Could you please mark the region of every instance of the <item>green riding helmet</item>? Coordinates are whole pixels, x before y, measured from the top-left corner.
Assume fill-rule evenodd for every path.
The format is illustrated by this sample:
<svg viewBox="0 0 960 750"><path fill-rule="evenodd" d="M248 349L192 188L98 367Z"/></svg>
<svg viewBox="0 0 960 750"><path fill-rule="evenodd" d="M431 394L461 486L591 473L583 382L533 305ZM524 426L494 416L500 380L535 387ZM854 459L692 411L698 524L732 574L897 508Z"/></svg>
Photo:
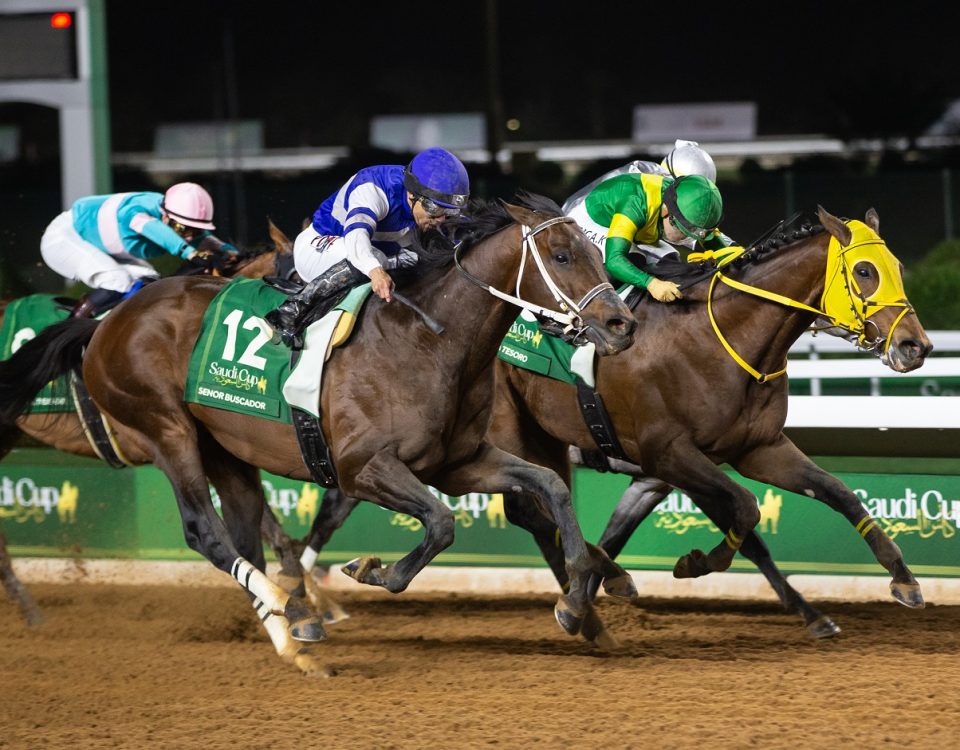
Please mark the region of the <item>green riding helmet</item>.
<svg viewBox="0 0 960 750"><path fill-rule="evenodd" d="M715 184L706 178L698 175L681 176L664 188L663 200L668 209L670 221L686 236L699 241L709 239L721 221L723 210L721 194Z"/></svg>

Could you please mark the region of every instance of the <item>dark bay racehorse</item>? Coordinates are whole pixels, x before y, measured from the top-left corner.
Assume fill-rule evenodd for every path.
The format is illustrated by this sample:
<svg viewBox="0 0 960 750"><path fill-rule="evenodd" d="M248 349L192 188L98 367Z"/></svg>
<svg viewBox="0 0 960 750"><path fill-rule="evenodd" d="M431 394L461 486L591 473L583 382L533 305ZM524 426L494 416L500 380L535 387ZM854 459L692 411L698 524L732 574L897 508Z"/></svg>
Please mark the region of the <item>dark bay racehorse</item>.
<svg viewBox="0 0 960 750"><path fill-rule="evenodd" d="M597 386L628 460L616 462L616 470L648 478L619 504L599 544L615 558L631 534L673 484L687 492L726 536L707 556L696 549L676 563L676 577L692 577L727 568L737 550L759 565L787 609L800 615L815 636L833 635L839 628L810 605L787 582L754 529L759 517L756 498L717 467L726 461L745 476L818 499L844 515L869 544L879 562L891 573L893 597L910 607L923 606L919 586L905 564L899 549L873 521L859 499L837 479L816 466L783 435L788 395L786 378L768 377L783 368L790 345L817 319L824 316L824 286L844 286L838 302L851 310L868 300L862 343L870 346L892 370L907 371L920 367L932 346L902 292L899 265L878 238L879 219L872 209L854 247L861 253L853 260L851 227L821 209L818 217L827 231L809 229L789 238L776 238L737 259L735 270L722 269L732 282L783 295L779 300L734 287L702 283L686 288L684 301L669 306L643 300L636 310L641 330L632 348L598 364ZM570 481L569 445L595 452L597 446L580 413L574 387L498 361L495 410L490 439L501 448L554 470ZM555 525L535 508L507 492L504 507L509 520L531 530L561 585L567 580L554 543ZM308 544L318 552L357 502L334 490L326 494ZM676 267L678 281L704 276L695 265ZM842 334L859 339L856 320ZM745 366L726 350L716 329ZM834 237L840 246L831 254L828 247ZM882 304L872 300L881 289Z"/></svg>
<svg viewBox="0 0 960 750"><path fill-rule="evenodd" d="M761 566L788 607L802 615L815 633L820 625L812 610L804 608L784 578L771 577L769 553L752 531L760 519L755 496L719 470L725 462L746 477L821 501L843 515L866 541L880 564L890 572L893 598L910 607L924 606L918 583L907 567L898 546L878 527L857 497L837 479L814 464L783 434L788 402L787 378L774 376L785 366L789 346L819 317L829 317L823 306L830 301L869 312L858 327L855 318L833 322L849 323L848 335L873 348L890 368L901 373L919 368L933 347L903 293L900 267L879 238L879 219L872 209L856 238L848 225L820 208L819 219L827 231L753 250L738 261L740 268L725 272L735 284L689 287L680 306L642 302L636 311L642 333L627 353L598 363L597 383L622 446L635 471L684 490L726 535L707 555L696 549L679 560L673 574L690 578L726 569L745 540L751 540L747 555ZM498 393L491 438L498 446L569 476L568 444L593 451L597 447L579 414L574 387L498 362ZM648 509L627 505L610 522L601 544L614 557ZM551 524L543 523L537 540L559 578L563 578L550 542ZM504 498L507 517L530 515L510 494ZM759 288L780 296L758 296L745 287Z"/></svg>
<svg viewBox="0 0 960 750"><path fill-rule="evenodd" d="M14 423L0 426L0 461L6 456L23 434L43 444L72 454L95 458L99 457L85 433L79 417L75 412L23 414ZM227 262L217 274L225 277L260 278L267 275L287 275L287 264L292 268L292 250L288 238L270 221L268 228L273 243L272 247L241 252L234 260ZM33 625L43 621L42 614L27 590L15 575L7 548L5 535L0 528L0 578L10 598L17 602L27 623ZM117 444L131 464L140 465L151 462L149 456L125 435L123 425L116 425L114 430ZM185 272L208 273L210 269L192 268L185 263ZM7 301L0 301L0 326L2 326Z"/></svg>
<svg viewBox="0 0 960 750"><path fill-rule="evenodd" d="M355 579L399 593L436 554L453 542L454 514L423 487L427 483L451 495L473 491L525 493L546 506L559 529L569 587L556 606L557 621L571 634L601 626L588 598L590 576L605 578L608 592L626 596L635 594L629 576L597 548L586 544L572 511L568 489L556 473L507 454L485 439L492 407L495 359L499 344L515 318L517 304L532 307L575 340L593 342L601 354L616 354L631 343L635 320L607 282L598 255L576 227L548 200L529 196L519 205L488 204L476 207L470 240L460 246L462 274L447 251L435 259L436 267L403 290L406 295L447 329L441 337L424 328L410 308L369 300L350 346L335 350L324 373L321 401L322 423L344 491L421 520L426 532L422 543L398 562L385 566L371 557L357 560L348 569ZM205 279L171 278L152 283L101 321L66 321L46 330L0 367L0 408L8 420L42 385L77 361L80 347L86 345L82 375L100 410L128 430L134 443L169 477L178 501L188 544L248 590L280 655L308 672L319 667L300 643L323 639L322 626L299 602L264 577L259 527L264 502L256 468L309 481L292 426L183 402L187 364L205 310L224 282ZM223 502L222 521L212 506L206 480L213 482Z"/></svg>

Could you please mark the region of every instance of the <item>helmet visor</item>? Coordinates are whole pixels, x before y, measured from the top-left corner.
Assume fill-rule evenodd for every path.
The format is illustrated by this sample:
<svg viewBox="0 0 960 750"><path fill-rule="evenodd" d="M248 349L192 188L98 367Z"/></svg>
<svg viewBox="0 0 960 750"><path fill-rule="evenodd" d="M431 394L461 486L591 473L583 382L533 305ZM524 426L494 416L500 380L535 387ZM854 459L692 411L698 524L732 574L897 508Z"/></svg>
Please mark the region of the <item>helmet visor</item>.
<svg viewBox="0 0 960 750"><path fill-rule="evenodd" d="M688 223L678 212L674 213L671 209L668 219L672 225L689 238L699 241L704 241L713 238L716 234L715 230L700 228Z"/></svg>
<svg viewBox="0 0 960 750"><path fill-rule="evenodd" d="M462 209L442 206L433 200L422 195L415 197L429 217L436 218L446 216L458 216Z"/></svg>

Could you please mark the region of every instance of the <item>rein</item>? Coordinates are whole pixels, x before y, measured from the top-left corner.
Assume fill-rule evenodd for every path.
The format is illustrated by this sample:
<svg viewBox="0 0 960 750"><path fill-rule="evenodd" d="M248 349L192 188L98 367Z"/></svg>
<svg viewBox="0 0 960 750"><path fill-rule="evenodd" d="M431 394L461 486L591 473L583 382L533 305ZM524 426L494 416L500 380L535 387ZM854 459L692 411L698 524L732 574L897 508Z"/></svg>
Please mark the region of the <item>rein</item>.
<svg viewBox="0 0 960 750"><path fill-rule="evenodd" d="M770 373L762 373L748 363L737 353L721 331L713 310L713 296L718 281L742 292L785 306L813 313L830 321L832 326L846 331L862 350L875 350L886 341L883 354L889 350L893 332L907 314L913 311L902 289L902 283L891 279L892 293L902 295L895 299L870 299L881 294L884 278L874 293L868 297L864 296L851 273L851 265L864 258L862 251L854 255L862 256L856 260L848 257L854 249L878 245L880 261L888 266L886 255L893 257L883 240L859 222L849 222L854 232L850 245L842 246L834 236L830 239L825 285L818 309L785 296L731 279L718 269L712 277L707 297L707 307L711 325L720 343L735 362L759 383L765 383L787 373L786 361L783 369ZM867 324L878 327L866 318L887 307L903 307L885 338L867 339ZM722 259L718 265L724 266L743 253L742 249ZM687 258L693 262L707 259L707 254L693 254ZM833 283L839 279L843 286L833 287Z"/></svg>
<svg viewBox="0 0 960 750"><path fill-rule="evenodd" d="M575 302L561 290L549 273L539 252L534 236L552 226L561 223L575 223L571 217L559 216L547 220L532 228L521 225L522 242L520 263L514 296L493 287L464 269L460 262L459 254L463 244L457 246L454 251L454 261L459 271L470 281L494 296L530 312L540 319L546 318L555 325L542 321L542 327L555 331L565 340L576 345L585 343L584 336L587 328L580 314L594 298L608 289L613 290L613 285L605 281L588 291L579 302ZM532 259L561 311L556 311L536 305L521 298L520 288L528 254Z"/></svg>

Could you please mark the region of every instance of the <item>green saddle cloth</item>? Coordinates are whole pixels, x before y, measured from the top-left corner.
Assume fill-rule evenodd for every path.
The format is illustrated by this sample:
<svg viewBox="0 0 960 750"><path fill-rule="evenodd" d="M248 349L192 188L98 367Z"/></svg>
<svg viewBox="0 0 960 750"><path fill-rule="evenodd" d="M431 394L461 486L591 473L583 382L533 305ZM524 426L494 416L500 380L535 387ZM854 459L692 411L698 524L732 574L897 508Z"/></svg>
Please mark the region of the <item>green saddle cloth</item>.
<svg viewBox="0 0 960 750"><path fill-rule="evenodd" d="M283 395L282 388L290 374L291 349L281 343L272 343L273 331L263 317L286 299L287 295L257 279L232 279L212 300L203 318L202 327L190 358L184 401L292 424L290 408ZM335 309L357 312L369 293L369 284L354 289Z"/></svg>
<svg viewBox="0 0 960 750"><path fill-rule="evenodd" d="M0 330L0 358L7 359L21 346L49 326L66 319L69 315L69 311L58 305L53 295L35 294L13 300L7 304L3 316L3 324ZM54 413L75 412L75 405L70 391L68 376L50 382L35 398L29 410L32 413Z"/></svg>
<svg viewBox="0 0 960 750"><path fill-rule="evenodd" d="M529 321L519 316L501 343L498 354L499 358L515 366L570 384L575 384L578 376L571 371L571 361L577 348L554 336L544 334L536 321Z"/></svg>

